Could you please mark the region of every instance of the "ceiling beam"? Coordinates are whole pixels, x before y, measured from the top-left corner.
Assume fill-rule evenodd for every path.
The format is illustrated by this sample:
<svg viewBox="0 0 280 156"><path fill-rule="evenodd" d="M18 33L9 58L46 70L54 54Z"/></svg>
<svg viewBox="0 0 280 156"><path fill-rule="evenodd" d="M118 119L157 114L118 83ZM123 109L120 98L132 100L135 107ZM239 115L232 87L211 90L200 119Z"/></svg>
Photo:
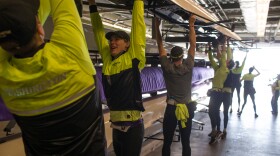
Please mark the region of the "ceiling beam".
<svg viewBox="0 0 280 156"><path fill-rule="evenodd" d="M225 10L236 10L240 9L240 4L237 2L233 2L235 3L228 3L224 4L220 3L221 7ZM273 8L277 9L275 8L280 8L280 1L270 1L270 3L269 7L273 9Z"/></svg>
<svg viewBox="0 0 280 156"><path fill-rule="evenodd" d="M101 3L97 3L95 4L99 7L102 7L114 9L120 9L131 10L133 9L133 5L127 5L121 4L123 5L117 4L113 4ZM155 6L158 8L161 8L175 6L175 4L164 4L163 5L159 5ZM144 9L153 9L154 7L153 5L144 5ZM88 5L89 5L88 2L83 1L83 4Z"/></svg>
<svg viewBox="0 0 280 156"><path fill-rule="evenodd" d="M235 2L236 3L231 3L221 4L220 2L221 7L225 10L235 10L240 9L240 7L239 3Z"/></svg>
<svg viewBox="0 0 280 156"><path fill-rule="evenodd" d="M239 17L243 17L241 10L237 12L228 12L226 11L227 14L229 18ZM269 10L268 15L268 17L279 17L279 15L280 11L278 10Z"/></svg>
<svg viewBox="0 0 280 156"><path fill-rule="evenodd" d="M187 36L185 37L167 37L165 38L165 42L171 42L169 43L179 42L184 43L189 42L189 37ZM215 39L215 37L196 37L196 42L213 42Z"/></svg>
<svg viewBox="0 0 280 156"><path fill-rule="evenodd" d="M270 8L276 8L274 9L279 8L280 8L280 1L270 1L269 9Z"/></svg>

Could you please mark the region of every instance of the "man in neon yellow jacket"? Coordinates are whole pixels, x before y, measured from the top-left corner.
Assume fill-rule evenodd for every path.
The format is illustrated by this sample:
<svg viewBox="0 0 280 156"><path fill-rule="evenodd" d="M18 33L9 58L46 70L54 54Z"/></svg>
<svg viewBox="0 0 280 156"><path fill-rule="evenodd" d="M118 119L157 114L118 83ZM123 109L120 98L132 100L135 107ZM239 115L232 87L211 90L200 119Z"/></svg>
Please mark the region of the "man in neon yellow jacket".
<svg viewBox="0 0 280 156"><path fill-rule="evenodd" d="M0 94L6 105L9 110L13 115L21 129L25 150L27 156L36 155L105 155L106 147L102 109L98 102L96 93L94 77L96 73L89 56L83 31L81 22L74 1L70 0L11 0L0 1L0 80ZM42 25L50 14L52 17L54 25L54 29L49 43L44 43L44 31Z"/></svg>
<svg viewBox="0 0 280 156"><path fill-rule="evenodd" d="M144 132L143 120L141 114L144 109L142 101L142 94L141 87L140 70L144 67L145 63L146 29L144 18L144 4L142 0L134 0L132 15L132 22L131 33L130 37L125 31L116 31L105 33L101 18L100 17L94 0L88 0L90 7L90 12L94 36L103 62L102 73L103 78L102 78L104 90L110 112L111 127L113 128L113 143L114 151L117 156L140 156Z"/></svg>

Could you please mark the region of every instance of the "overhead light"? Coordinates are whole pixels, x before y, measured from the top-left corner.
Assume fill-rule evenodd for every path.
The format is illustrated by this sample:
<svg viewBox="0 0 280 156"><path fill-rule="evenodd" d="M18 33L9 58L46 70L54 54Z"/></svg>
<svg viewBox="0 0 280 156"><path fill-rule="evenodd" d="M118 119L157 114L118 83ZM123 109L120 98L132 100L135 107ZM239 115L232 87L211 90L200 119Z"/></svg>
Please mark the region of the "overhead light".
<svg viewBox="0 0 280 156"><path fill-rule="evenodd" d="M240 7L243 15L246 27L249 32L256 32L258 37L263 37L265 33L265 29L266 25L268 12L270 0L239 0Z"/></svg>
<svg viewBox="0 0 280 156"><path fill-rule="evenodd" d="M267 19L269 6L270 0L257 0L257 28L258 26L257 31L257 36L260 37L264 36L265 32L265 30Z"/></svg>
<svg viewBox="0 0 280 156"><path fill-rule="evenodd" d="M198 30L199 32L204 33L204 29L201 27L199 27Z"/></svg>
<svg viewBox="0 0 280 156"><path fill-rule="evenodd" d="M218 38L216 34L211 34L208 36L213 37L215 37L215 39L219 39Z"/></svg>

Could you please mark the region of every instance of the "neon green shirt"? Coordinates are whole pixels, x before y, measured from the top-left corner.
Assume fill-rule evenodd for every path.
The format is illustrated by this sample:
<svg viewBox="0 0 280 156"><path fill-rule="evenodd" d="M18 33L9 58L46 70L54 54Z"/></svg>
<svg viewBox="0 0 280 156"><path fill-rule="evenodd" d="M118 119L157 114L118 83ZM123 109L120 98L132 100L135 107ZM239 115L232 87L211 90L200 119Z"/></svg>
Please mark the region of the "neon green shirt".
<svg viewBox="0 0 280 156"><path fill-rule="evenodd" d="M115 59L112 59L108 41L105 37L104 27L103 26L102 21L97 10L92 10L91 15L91 19L95 40L100 54L102 58L103 64L102 71L103 77L103 81L105 93L110 111L110 119L112 122L127 121L136 121L140 119L141 115L140 111L144 111L142 100L142 95L140 83L140 73L137 77L135 73L139 73L139 70L143 69L145 65L146 30L144 18L144 5L143 1L134 1L132 15L132 24L130 36L130 46L127 51Z"/></svg>
<svg viewBox="0 0 280 156"><path fill-rule="evenodd" d="M254 78L258 76L260 74L251 74L250 73L243 75L243 76L241 80L248 81L254 81Z"/></svg>
<svg viewBox="0 0 280 156"><path fill-rule="evenodd" d="M13 113L22 116L33 116L49 112L66 106L79 99L94 89L94 81L93 77L96 73L89 56L81 22L74 1L68 0L41 0L38 18L44 23L49 14L51 14L54 25L54 29L50 41L32 57L26 58L16 58L10 55L2 49L0 49L0 94L8 108Z"/></svg>
<svg viewBox="0 0 280 156"><path fill-rule="evenodd" d="M214 69L215 73L214 72L214 77L212 81L212 88L216 88L221 89L224 87L224 83L226 79L229 72L229 71L226 65L226 52L222 52L222 56L220 60L219 59L220 65L216 65L218 64L215 62L211 51L209 51L208 54L209 60L213 69Z"/></svg>

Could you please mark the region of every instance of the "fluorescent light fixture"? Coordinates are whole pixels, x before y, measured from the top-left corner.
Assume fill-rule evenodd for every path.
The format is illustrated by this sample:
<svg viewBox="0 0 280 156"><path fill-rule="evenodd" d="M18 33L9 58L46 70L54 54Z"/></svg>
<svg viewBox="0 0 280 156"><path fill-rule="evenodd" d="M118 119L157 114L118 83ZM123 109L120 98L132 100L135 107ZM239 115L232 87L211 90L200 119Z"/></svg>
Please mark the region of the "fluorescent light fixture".
<svg viewBox="0 0 280 156"><path fill-rule="evenodd" d="M215 37L216 40L218 38L216 34L211 34L208 36L213 37Z"/></svg>
<svg viewBox="0 0 280 156"><path fill-rule="evenodd" d="M268 12L270 0L257 0L257 36L259 37L263 37L265 33L265 29L267 20Z"/></svg>
<svg viewBox="0 0 280 156"><path fill-rule="evenodd" d="M204 33L204 29L201 27L199 27L198 30L199 32Z"/></svg>
<svg viewBox="0 0 280 156"><path fill-rule="evenodd" d="M257 32L257 36L259 37L263 37L265 33L265 29L266 25L268 12L270 0L239 0L240 6L244 19L247 30L247 31L252 32Z"/></svg>

